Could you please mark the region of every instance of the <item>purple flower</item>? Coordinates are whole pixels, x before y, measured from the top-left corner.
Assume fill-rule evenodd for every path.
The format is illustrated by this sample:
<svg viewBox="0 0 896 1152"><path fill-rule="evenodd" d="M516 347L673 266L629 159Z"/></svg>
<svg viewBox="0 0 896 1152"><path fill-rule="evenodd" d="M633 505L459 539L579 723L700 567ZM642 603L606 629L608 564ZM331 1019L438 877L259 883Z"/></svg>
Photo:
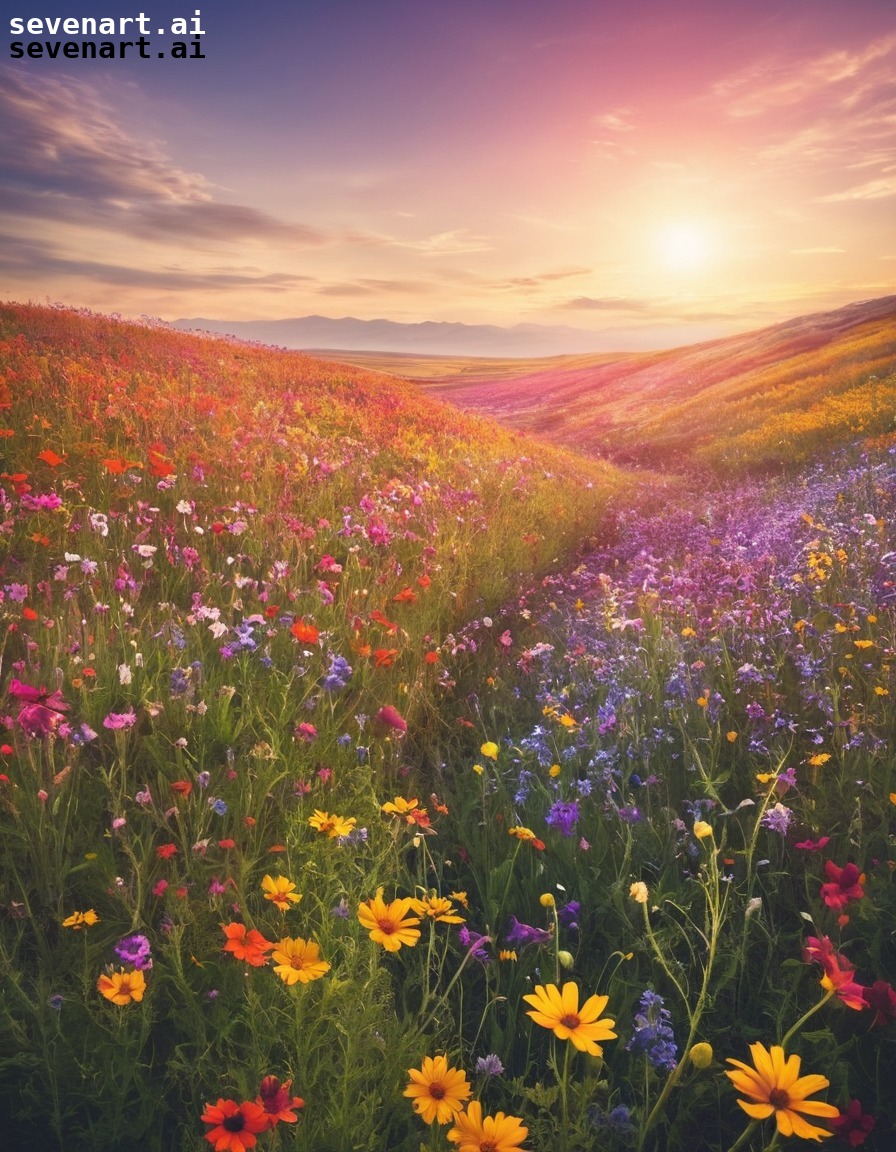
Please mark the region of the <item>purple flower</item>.
<svg viewBox="0 0 896 1152"><path fill-rule="evenodd" d="M550 931L534 927L521 922L514 916L510 916L511 926L505 937L505 943L522 947L532 944L549 944L553 939L553 935Z"/></svg>
<svg viewBox="0 0 896 1152"><path fill-rule="evenodd" d="M558 829L566 838L574 835L576 826L580 815L578 801L557 801L552 806L545 818L548 825Z"/></svg>
<svg viewBox="0 0 896 1152"><path fill-rule="evenodd" d="M760 822L762 826L781 835L785 836L793 819L794 812L779 802L766 811Z"/></svg>
<svg viewBox="0 0 896 1152"><path fill-rule="evenodd" d="M153 963L151 956L151 946L147 937L141 934L135 934L124 938L115 947L115 952L125 962L133 965L135 969L144 970L152 969Z"/></svg>
<svg viewBox="0 0 896 1152"><path fill-rule="evenodd" d="M490 1054L486 1056L478 1058L476 1063L475 1070L479 1074L490 1078L504 1074L504 1067L499 1057L495 1054Z"/></svg>
<svg viewBox="0 0 896 1152"><path fill-rule="evenodd" d="M491 958L486 948L491 941L489 937L472 932L465 925L459 929L458 935L461 945L470 952L473 958L484 964L489 962Z"/></svg>
<svg viewBox="0 0 896 1152"><path fill-rule="evenodd" d="M627 1051L643 1052L654 1067L658 1069L664 1069L671 1072L677 1065L677 1046L674 1041L674 1037L669 1010L665 1008L663 998L650 990L645 990L640 1001L640 1011L635 1017L635 1029L631 1038L626 1047Z"/></svg>
<svg viewBox="0 0 896 1152"><path fill-rule="evenodd" d="M578 919L580 914L581 906L580 901L571 901L557 909L557 913L560 924L571 931L578 931Z"/></svg>

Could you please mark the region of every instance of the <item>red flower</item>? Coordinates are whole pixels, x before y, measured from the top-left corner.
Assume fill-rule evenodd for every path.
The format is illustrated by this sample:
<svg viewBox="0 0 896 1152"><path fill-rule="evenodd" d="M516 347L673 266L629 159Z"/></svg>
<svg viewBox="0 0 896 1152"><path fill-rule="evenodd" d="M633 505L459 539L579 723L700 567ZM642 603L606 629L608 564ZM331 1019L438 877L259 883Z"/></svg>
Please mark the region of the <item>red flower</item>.
<svg viewBox="0 0 896 1152"><path fill-rule="evenodd" d="M379 648L374 650L373 655L375 659L375 668L383 667L387 668L393 666L395 659L399 654L399 649L391 649Z"/></svg>
<svg viewBox="0 0 896 1152"><path fill-rule="evenodd" d="M403 733L407 733L407 723L395 708L390 705L386 705L377 712L377 720L388 728Z"/></svg>
<svg viewBox="0 0 896 1152"><path fill-rule="evenodd" d="M859 1011L868 1006L865 995L867 990L853 979L855 969L844 956L836 952L829 937L820 938L808 937L804 953L804 961L808 963L813 961L821 963L824 973L821 983L826 989L835 991L839 999L849 1007Z"/></svg>
<svg viewBox="0 0 896 1152"><path fill-rule="evenodd" d="M847 904L864 896L862 885L864 881L864 874L860 874L856 864L849 862L842 869L829 859L825 864L825 871L829 881L821 886L821 896L827 906L833 909L842 910Z"/></svg>
<svg viewBox="0 0 896 1152"><path fill-rule="evenodd" d="M191 794L193 786L192 782L188 781L175 781L170 784L171 790L180 795L187 797Z"/></svg>
<svg viewBox="0 0 896 1152"><path fill-rule="evenodd" d="M393 602L402 603L415 603L417 599L417 594L409 587L405 587L404 589L392 598Z"/></svg>
<svg viewBox="0 0 896 1152"><path fill-rule="evenodd" d="M298 1120L294 1110L304 1107L304 1099L290 1095L289 1091L292 1081L288 1080L282 1084L276 1076L265 1076L261 1082L259 1095L255 1101L263 1110L266 1116L269 1127L273 1128L278 1122L294 1123Z"/></svg>
<svg viewBox="0 0 896 1152"><path fill-rule="evenodd" d="M229 850L235 848L235 841L232 839L226 838L228 839L222 839L218 841L218 847L224 850Z"/></svg>
<svg viewBox="0 0 896 1152"><path fill-rule="evenodd" d="M38 454L37 459L46 463L51 467L56 467L64 462L64 458L56 454L53 450L46 449Z"/></svg>
<svg viewBox="0 0 896 1152"><path fill-rule="evenodd" d="M828 843L831 838L824 836L815 841L809 839L795 844L794 848L811 852L816 852L822 850Z"/></svg>
<svg viewBox="0 0 896 1152"><path fill-rule="evenodd" d="M245 1102L239 1105L233 1100L218 1099L216 1105L206 1104L201 1118L203 1123L215 1126L204 1135L217 1152L244 1152L255 1145L257 1141L257 1133L266 1131L269 1126L268 1119L263 1109L255 1102Z"/></svg>
<svg viewBox="0 0 896 1152"><path fill-rule="evenodd" d="M231 952L236 959L244 961L254 967L262 967L266 962L266 953L274 947L273 943L267 940L255 929L248 930L244 924L235 922L221 925L228 941L224 946L224 951Z"/></svg>
<svg viewBox="0 0 896 1152"><path fill-rule="evenodd" d="M863 988L863 995L868 1007L876 1012L871 1026L884 1025L896 1019L896 992L891 985L884 981L878 980L873 985Z"/></svg>
<svg viewBox="0 0 896 1152"><path fill-rule="evenodd" d="M863 1114L860 1100L851 1099L846 1111L841 1111L839 1116L833 1118L829 1121L836 1134L853 1149L863 1144L869 1133L875 1128L875 1118L869 1114Z"/></svg>
<svg viewBox="0 0 896 1152"><path fill-rule="evenodd" d="M299 642L312 644L317 642L319 638L319 630L312 625L306 624L302 618L301 618L293 624L290 630L292 634Z"/></svg>
<svg viewBox="0 0 896 1152"><path fill-rule="evenodd" d="M172 843L159 845L156 849L156 854L159 859L168 859L177 853L178 849L176 844Z"/></svg>

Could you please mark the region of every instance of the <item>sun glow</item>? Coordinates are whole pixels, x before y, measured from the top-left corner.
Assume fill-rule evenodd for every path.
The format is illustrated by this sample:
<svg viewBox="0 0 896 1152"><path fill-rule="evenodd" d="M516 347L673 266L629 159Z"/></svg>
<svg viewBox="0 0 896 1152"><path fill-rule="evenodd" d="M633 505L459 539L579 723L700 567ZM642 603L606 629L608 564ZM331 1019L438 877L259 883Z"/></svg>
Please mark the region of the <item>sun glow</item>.
<svg viewBox="0 0 896 1152"><path fill-rule="evenodd" d="M666 227L659 233L658 240L659 254L664 264L674 271L687 273L700 271L706 266L712 257L713 247L711 239L706 230L699 225L688 222L679 222Z"/></svg>

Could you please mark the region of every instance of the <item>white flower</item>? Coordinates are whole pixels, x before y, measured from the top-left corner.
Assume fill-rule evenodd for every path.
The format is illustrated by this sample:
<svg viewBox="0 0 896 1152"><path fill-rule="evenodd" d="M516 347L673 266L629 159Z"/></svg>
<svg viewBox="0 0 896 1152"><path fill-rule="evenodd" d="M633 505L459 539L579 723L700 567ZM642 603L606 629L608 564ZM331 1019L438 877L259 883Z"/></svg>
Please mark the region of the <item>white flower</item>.
<svg viewBox="0 0 896 1152"><path fill-rule="evenodd" d="M119 681L121 685L130 685L132 682L132 671L128 664L122 664L118 666L118 671Z"/></svg>

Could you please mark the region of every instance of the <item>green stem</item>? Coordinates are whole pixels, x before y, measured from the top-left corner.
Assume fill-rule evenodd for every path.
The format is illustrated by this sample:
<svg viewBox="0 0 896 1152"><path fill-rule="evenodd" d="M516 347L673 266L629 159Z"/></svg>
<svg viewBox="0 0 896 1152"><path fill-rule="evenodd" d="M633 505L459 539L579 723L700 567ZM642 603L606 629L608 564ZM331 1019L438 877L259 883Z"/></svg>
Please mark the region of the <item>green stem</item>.
<svg viewBox="0 0 896 1152"><path fill-rule="evenodd" d="M735 1152L743 1146L752 1135L759 1125L759 1122L754 1120L747 1127L741 1135L730 1148L727 1152Z"/></svg>
<svg viewBox="0 0 896 1152"><path fill-rule="evenodd" d="M797 1022L793 1025L785 1035L781 1042L781 1047L784 1049L789 1041L815 1013L819 1011L836 993L836 988L831 988L822 999L800 1017Z"/></svg>

